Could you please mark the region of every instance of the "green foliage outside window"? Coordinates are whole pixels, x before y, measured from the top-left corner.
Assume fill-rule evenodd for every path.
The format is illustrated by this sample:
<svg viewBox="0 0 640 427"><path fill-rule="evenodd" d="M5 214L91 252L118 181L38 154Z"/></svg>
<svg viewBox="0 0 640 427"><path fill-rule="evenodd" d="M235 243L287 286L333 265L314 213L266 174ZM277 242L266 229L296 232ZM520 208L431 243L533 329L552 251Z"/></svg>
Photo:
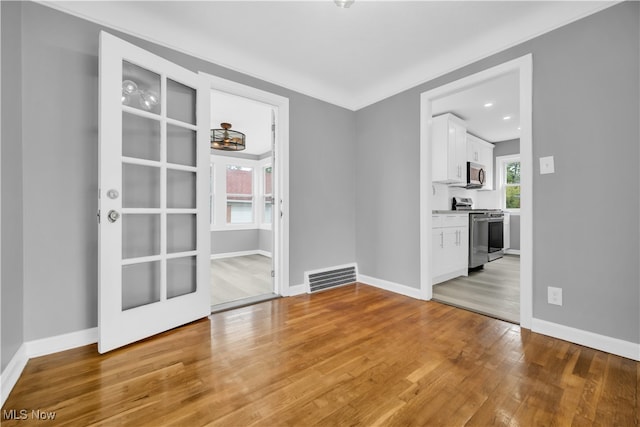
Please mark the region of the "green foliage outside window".
<svg viewBox="0 0 640 427"><path fill-rule="evenodd" d="M507 184L520 184L520 162L511 162L506 165L507 179Z"/></svg>
<svg viewBox="0 0 640 427"><path fill-rule="evenodd" d="M516 162L507 163L506 168L505 205L505 209L520 209L520 161Z"/></svg>

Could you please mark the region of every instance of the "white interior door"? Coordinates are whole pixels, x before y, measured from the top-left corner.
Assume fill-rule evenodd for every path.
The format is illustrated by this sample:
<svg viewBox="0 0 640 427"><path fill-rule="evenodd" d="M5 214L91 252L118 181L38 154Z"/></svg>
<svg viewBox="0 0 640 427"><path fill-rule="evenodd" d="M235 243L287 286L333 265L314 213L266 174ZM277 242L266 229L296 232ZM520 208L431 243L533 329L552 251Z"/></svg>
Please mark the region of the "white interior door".
<svg viewBox="0 0 640 427"><path fill-rule="evenodd" d="M209 92L208 83L196 74L102 31L100 35L100 65L99 180L100 184L99 265L99 336L98 349L102 353L206 316L210 313L209 251Z"/></svg>

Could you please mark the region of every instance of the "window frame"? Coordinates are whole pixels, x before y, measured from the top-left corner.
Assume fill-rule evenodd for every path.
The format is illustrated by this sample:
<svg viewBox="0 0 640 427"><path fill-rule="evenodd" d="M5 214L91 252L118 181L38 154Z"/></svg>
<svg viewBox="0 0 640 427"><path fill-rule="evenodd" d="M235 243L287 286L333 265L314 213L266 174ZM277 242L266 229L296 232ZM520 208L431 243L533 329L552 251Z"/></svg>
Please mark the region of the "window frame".
<svg viewBox="0 0 640 427"><path fill-rule="evenodd" d="M266 167L273 167L271 156L258 160L221 155L210 154L211 170L210 199L210 231L225 231L259 229L272 230L272 223L263 223L264 213L264 179L263 172ZM226 180L226 176L227 166L235 166L252 168L252 198L253 220L251 223L234 224L227 223L226 210L227 203Z"/></svg>
<svg viewBox="0 0 640 427"><path fill-rule="evenodd" d="M506 191L507 187L520 187L522 190L522 182L515 184L508 184L506 181L507 176L506 171L506 166L510 163L518 162L522 165L520 153L511 155L500 156L496 157L496 166L498 170L498 181L497 183L500 196L500 202L501 210L514 214L519 214L522 207L518 208L506 208ZM522 181L522 173L520 178Z"/></svg>
<svg viewBox="0 0 640 427"><path fill-rule="evenodd" d="M260 184L261 192L260 196L262 201L261 205L260 220L259 228L262 229L271 230L274 218L275 208L275 203L273 189L273 167L270 157L268 163L262 162L261 166L261 178L262 182ZM272 197L271 209L271 213L272 217L270 222L265 222L266 206L266 201L268 196ZM266 193L266 170L271 167L272 183L271 193Z"/></svg>

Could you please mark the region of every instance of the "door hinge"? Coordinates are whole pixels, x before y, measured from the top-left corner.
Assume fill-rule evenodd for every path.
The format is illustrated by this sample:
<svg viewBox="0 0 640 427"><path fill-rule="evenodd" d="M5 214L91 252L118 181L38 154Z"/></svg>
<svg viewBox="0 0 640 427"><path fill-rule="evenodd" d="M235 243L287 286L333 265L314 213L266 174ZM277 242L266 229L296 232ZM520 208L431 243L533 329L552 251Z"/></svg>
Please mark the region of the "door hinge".
<svg viewBox="0 0 640 427"><path fill-rule="evenodd" d="M101 221L101 213L99 209L97 212L97 221L99 225Z"/></svg>
<svg viewBox="0 0 640 427"><path fill-rule="evenodd" d="M275 276L275 271L273 270L271 270L271 277L274 278Z"/></svg>

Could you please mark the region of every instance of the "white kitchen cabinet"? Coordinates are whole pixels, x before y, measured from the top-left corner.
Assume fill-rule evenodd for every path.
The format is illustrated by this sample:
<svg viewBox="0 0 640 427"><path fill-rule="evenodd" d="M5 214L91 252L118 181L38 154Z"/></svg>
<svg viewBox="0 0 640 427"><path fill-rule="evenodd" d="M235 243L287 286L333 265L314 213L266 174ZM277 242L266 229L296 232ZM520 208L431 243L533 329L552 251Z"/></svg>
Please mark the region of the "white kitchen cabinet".
<svg viewBox="0 0 640 427"><path fill-rule="evenodd" d="M467 153L466 151L467 161L483 165L485 169L485 184L482 190L493 190L494 177L493 170L493 166L494 160L493 156L494 144L490 143L470 134L467 134Z"/></svg>
<svg viewBox="0 0 640 427"><path fill-rule="evenodd" d="M467 154L466 129L465 123L460 118L448 113L432 118L432 181L440 183L450 184L466 182L466 158Z"/></svg>
<svg viewBox="0 0 640 427"><path fill-rule="evenodd" d="M432 219L432 282L434 285L456 277L468 275L468 214L450 213L452 214L433 214Z"/></svg>

